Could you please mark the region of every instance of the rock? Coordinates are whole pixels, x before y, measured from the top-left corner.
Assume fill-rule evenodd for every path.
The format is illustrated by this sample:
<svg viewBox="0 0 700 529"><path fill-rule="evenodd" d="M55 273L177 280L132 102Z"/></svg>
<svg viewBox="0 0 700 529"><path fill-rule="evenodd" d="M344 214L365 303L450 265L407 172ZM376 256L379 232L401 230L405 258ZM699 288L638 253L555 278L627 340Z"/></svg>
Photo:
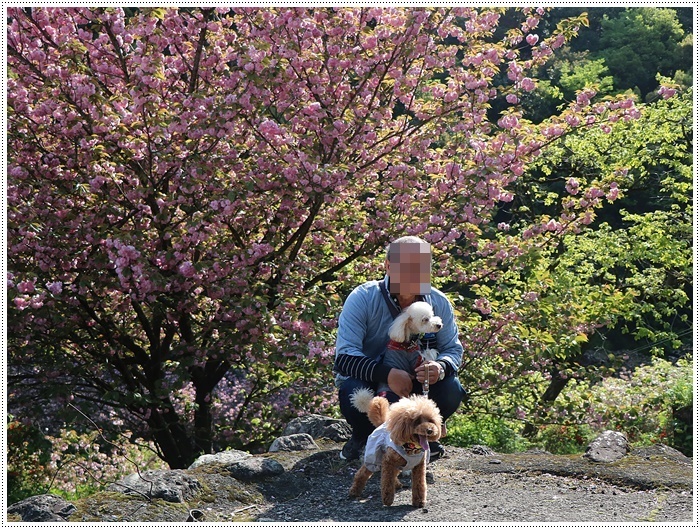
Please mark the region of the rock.
<svg viewBox="0 0 700 529"><path fill-rule="evenodd" d="M122 492L128 494L141 494L150 498L159 498L171 503L182 503L194 497L203 490L198 480L181 470L160 470L158 471L146 471L139 474L135 473L125 477L115 484L110 485L107 490Z"/></svg>
<svg viewBox="0 0 700 529"><path fill-rule="evenodd" d="M652 446L637 448L632 450L631 454L650 460L656 457L659 457L680 463L692 465L693 460L677 450L662 443L659 443Z"/></svg>
<svg viewBox="0 0 700 529"><path fill-rule="evenodd" d="M76 511L76 507L72 504L57 496L52 494L46 494L30 497L11 505L7 509L8 514L19 514L22 522L68 522L67 518Z"/></svg>
<svg viewBox="0 0 700 529"><path fill-rule="evenodd" d="M277 438L272 444L268 452L288 451L315 450L319 449L319 448L314 441L311 435L304 433L294 434Z"/></svg>
<svg viewBox="0 0 700 529"><path fill-rule="evenodd" d="M287 426L282 434L286 436L301 433L306 433L312 436L313 439L326 438L336 442L342 442L346 441L351 437L352 431L351 427L346 421L316 414L312 414L305 416L293 419Z"/></svg>
<svg viewBox="0 0 700 529"><path fill-rule="evenodd" d="M201 456L190 465L189 469L191 470L203 465L227 465L250 458L251 454L247 452L236 450L231 450L222 452L214 454L205 454Z"/></svg>
<svg viewBox="0 0 700 529"><path fill-rule="evenodd" d="M534 448L530 448L524 452L523 451L524 454L541 455L552 455L551 453L544 449L537 447L532 447Z"/></svg>
<svg viewBox="0 0 700 529"><path fill-rule="evenodd" d="M627 453L629 449L627 438L624 434L610 430L606 430L593 441L588 446L583 456L593 462L610 463L622 459Z"/></svg>
<svg viewBox="0 0 700 529"><path fill-rule="evenodd" d="M244 460L234 462L226 466L226 470L230 472L233 477L242 481L254 481L278 475L284 473L284 467L278 462L270 458L256 457L252 457Z"/></svg>
<svg viewBox="0 0 700 529"><path fill-rule="evenodd" d="M473 445L470 449L471 452L476 455L490 456L495 455L495 452L489 448L485 446L481 445Z"/></svg>

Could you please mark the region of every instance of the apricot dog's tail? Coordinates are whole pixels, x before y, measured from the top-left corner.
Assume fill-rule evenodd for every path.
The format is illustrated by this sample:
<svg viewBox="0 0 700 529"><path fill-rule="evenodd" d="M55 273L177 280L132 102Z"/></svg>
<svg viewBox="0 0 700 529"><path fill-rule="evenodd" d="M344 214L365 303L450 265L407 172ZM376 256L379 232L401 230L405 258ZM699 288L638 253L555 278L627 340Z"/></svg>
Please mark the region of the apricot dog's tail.
<svg viewBox="0 0 700 529"><path fill-rule="evenodd" d="M370 421L376 428L385 422L389 406L388 400L382 397L375 397L373 391L363 388L355 390L350 396L351 404L360 411L367 414Z"/></svg>

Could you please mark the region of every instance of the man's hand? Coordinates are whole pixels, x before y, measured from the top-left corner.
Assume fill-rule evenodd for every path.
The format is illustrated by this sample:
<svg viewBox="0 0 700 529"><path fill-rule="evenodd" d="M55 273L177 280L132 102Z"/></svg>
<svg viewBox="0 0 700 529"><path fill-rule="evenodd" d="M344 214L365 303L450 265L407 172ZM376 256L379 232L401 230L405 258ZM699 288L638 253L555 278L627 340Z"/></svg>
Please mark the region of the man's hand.
<svg viewBox="0 0 700 529"><path fill-rule="evenodd" d="M405 371L396 368L392 368L389 373L387 382L392 392L401 397L408 397L413 389L413 381L411 375Z"/></svg>
<svg viewBox="0 0 700 529"><path fill-rule="evenodd" d="M416 380L422 384L425 380L426 374L426 367L428 372L428 381L430 385L438 382L440 373L442 366L438 363L434 361L430 361L422 364L416 368Z"/></svg>

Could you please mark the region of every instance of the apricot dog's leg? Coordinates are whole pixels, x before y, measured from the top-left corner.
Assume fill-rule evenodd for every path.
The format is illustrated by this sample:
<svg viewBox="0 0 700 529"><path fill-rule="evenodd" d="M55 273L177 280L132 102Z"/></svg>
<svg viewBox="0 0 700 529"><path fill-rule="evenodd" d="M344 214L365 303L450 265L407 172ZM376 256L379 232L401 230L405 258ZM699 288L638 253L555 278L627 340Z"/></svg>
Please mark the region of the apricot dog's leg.
<svg viewBox="0 0 700 529"><path fill-rule="evenodd" d="M414 467L412 471L412 505L415 507L423 507L426 505L427 497L426 468L425 458L421 463Z"/></svg>
<svg viewBox="0 0 700 529"><path fill-rule="evenodd" d="M381 490L383 505L388 506L393 504L398 477L400 470L406 463L405 459L400 456L397 452L389 447L383 459L381 471Z"/></svg>
<svg viewBox="0 0 700 529"><path fill-rule="evenodd" d="M364 489L367 482L373 473L368 470L364 464L356 473L354 478L353 483L349 491L349 497L359 497Z"/></svg>

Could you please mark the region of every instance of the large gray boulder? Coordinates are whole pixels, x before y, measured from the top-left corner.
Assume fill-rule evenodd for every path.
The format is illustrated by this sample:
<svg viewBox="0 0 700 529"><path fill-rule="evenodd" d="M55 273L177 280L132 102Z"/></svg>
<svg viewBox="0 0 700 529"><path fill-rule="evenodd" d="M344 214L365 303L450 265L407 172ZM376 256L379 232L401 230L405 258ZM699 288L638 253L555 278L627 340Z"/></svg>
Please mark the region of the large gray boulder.
<svg viewBox="0 0 700 529"><path fill-rule="evenodd" d="M8 514L18 514L23 522L68 522L67 518L76 511L76 507L72 504L59 497L52 494L46 494L30 497L11 505L7 509Z"/></svg>
<svg viewBox="0 0 700 529"><path fill-rule="evenodd" d="M132 474L109 486L108 490L132 494L139 494L149 498L159 498L172 503L182 503L193 498L204 489L198 480L181 470L157 470Z"/></svg>
<svg viewBox="0 0 700 529"><path fill-rule="evenodd" d="M190 466L189 469L191 470L204 465L221 465L226 466L252 457L250 453L237 450L230 450L212 454L205 454L196 459Z"/></svg>
<svg viewBox="0 0 700 529"><path fill-rule="evenodd" d="M269 452L290 451L313 450L318 450L319 448L314 441L311 435L304 433L299 433L280 437L276 439L269 448Z"/></svg>
<svg viewBox="0 0 700 529"><path fill-rule="evenodd" d="M311 435L313 439L327 438L336 442L343 442L348 440L352 434L352 430L349 424L344 420L315 414L312 414L293 419L287 426L282 434L286 436L295 434L304 433Z"/></svg>
<svg viewBox="0 0 700 529"><path fill-rule="evenodd" d="M617 461L625 457L629 449L627 437L622 433L609 430L606 430L589 444L583 456L593 462L600 463L609 463Z"/></svg>
<svg viewBox="0 0 700 529"><path fill-rule="evenodd" d="M236 479L243 481L255 481L282 474L285 470L281 464L273 459L261 457L250 457L250 458L234 462L225 467L231 474Z"/></svg>

